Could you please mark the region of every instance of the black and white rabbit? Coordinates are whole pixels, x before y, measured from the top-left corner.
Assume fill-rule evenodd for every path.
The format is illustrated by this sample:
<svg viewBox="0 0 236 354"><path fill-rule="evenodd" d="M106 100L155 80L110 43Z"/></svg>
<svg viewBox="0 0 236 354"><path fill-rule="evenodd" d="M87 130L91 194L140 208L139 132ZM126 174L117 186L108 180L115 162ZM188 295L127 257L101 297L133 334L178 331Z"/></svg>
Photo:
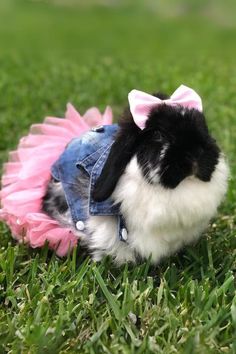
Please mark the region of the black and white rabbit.
<svg viewBox="0 0 236 354"><path fill-rule="evenodd" d="M161 104L153 105L146 113L146 119L142 128L135 123L134 116L129 108L125 110L119 124L119 129L105 164L92 192L93 199L100 202L112 197L114 204L118 204L128 233L124 235L126 242L121 241L117 235L117 218L113 216L89 216L86 222L86 233L76 231L81 239L81 243L86 246L93 259L100 260L103 256L110 255L118 265L129 261L135 262L138 258L146 259L151 256L152 262L156 264L164 257L174 253L185 245L190 244L197 240L215 213L227 190L228 168L225 158L215 141L211 136L208 130L204 115L200 110L181 104L168 104L169 96L158 94L153 96L160 99ZM73 228L73 224L61 184L51 181L43 202L44 211L64 224ZM78 183L78 191L86 189L89 183L89 177L85 175Z"/></svg>

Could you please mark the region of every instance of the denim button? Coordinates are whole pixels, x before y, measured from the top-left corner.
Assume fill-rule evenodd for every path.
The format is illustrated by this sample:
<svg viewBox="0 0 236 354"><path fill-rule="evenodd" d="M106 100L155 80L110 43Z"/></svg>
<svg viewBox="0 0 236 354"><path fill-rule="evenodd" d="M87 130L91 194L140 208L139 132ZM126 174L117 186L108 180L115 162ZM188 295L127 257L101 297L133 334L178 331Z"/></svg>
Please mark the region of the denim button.
<svg viewBox="0 0 236 354"><path fill-rule="evenodd" d="M98 127L93 127L91 130L94 132L104 132L104 126L96 126Z"/></svg>
<svg viewBox="0 0 236 354"><path fill-rule="evenodd" d="M76 229L80 231L83 231L85 228L84 222L83 221L80 221L76 222Z"/></svg>
<svg viewBox="0 0 236 354"><path fill-rule="evenodd" d="M122 228L121 232L121 236L124 241L126 241L128 237L128 233L126 228Z"/></svg>

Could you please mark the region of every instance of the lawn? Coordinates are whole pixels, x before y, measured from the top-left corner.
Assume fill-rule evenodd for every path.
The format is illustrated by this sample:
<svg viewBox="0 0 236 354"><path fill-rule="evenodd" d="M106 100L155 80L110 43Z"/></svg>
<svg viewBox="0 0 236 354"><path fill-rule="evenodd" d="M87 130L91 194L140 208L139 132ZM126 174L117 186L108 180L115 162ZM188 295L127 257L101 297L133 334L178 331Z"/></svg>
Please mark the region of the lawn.
<svg viewBox="0 0 236 354"><path fill-rule="evenodd" d="M70 257L60 259L47 249L33 250L14 242L6 226L0 223L0 353L146 353L196 353L201 354L236 353L236 297L235 293L236 247L236 190L235 186L236 164L236 83L235 48L236 26L231 23L186 12L169 18L143 6L142 1L135 7L131 2L126 6L76 6L76 0L67 6L61 1L51 3L1 0L0 9L0 164L7 159L7 153L16 147L19 138L26 133L30 124L41 121L45 115L63 116L67 101L72 102L82 114L90 106L95 105L102 109L108 104L112 106L116 119L127 102L127 94L133 87L149 92L161 90L170 94L182 83L194 88L201 94L209 126L229 160L231 171L228 194L217 215L198 244L184 249L181 253L163 261L159 266L153 267L147 262L134 266L128 264L120 268L114 267L109 259L96 264L81 254L79 246Z"/></svg>

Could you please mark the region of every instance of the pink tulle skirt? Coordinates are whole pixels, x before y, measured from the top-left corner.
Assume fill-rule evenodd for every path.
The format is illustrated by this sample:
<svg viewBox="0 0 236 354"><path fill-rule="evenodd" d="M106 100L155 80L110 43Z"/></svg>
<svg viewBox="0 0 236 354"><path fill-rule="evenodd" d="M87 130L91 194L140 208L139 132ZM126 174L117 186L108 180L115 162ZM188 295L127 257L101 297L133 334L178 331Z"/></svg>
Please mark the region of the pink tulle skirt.
<svg viewBox="0 0 236 354"><path fill-rule="evenodd" d="M50 248L56 251L57 255L63 256L73 249L77 243L78 239L70 228L63 227L41 211L41 202L45 192L47 184L50 178L50 170L52 165L58 158L72 138L77 137L91 128L100 125L107 125L112 124L112 112L109 106L102 115L97 108L91 108L82 116L78 113L72 105L68 103L65 118L47 117L42 124L38 124L32 125L29 134L20 140L17 150L9 153L9 160L4 166L4 170L2 178L2 188L0 192L1 209L0 210L0 220L5 222L9 227L14 238L18 241L28 244L34 248L41 247L47 242Z"/></svg>

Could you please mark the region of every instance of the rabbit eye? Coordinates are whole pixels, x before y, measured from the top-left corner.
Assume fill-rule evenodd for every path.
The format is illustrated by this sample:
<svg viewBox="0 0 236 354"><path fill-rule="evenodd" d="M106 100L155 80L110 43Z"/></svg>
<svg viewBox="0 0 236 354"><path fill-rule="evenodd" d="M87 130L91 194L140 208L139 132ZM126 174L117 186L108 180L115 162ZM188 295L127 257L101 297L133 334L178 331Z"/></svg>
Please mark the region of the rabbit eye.
<svg viewBox="0 0 236 354"><path fill-rule="evenodd" d="M200 156L204 153L204 149L200 147L198 150L198 155Z"/></svg>
<svg viewBox="0 0 236 354"><path fill-rule="evenodd" d="M155 141L160 142L163 140L161 135L160 132L156 131L154 134Z"/></svg>

